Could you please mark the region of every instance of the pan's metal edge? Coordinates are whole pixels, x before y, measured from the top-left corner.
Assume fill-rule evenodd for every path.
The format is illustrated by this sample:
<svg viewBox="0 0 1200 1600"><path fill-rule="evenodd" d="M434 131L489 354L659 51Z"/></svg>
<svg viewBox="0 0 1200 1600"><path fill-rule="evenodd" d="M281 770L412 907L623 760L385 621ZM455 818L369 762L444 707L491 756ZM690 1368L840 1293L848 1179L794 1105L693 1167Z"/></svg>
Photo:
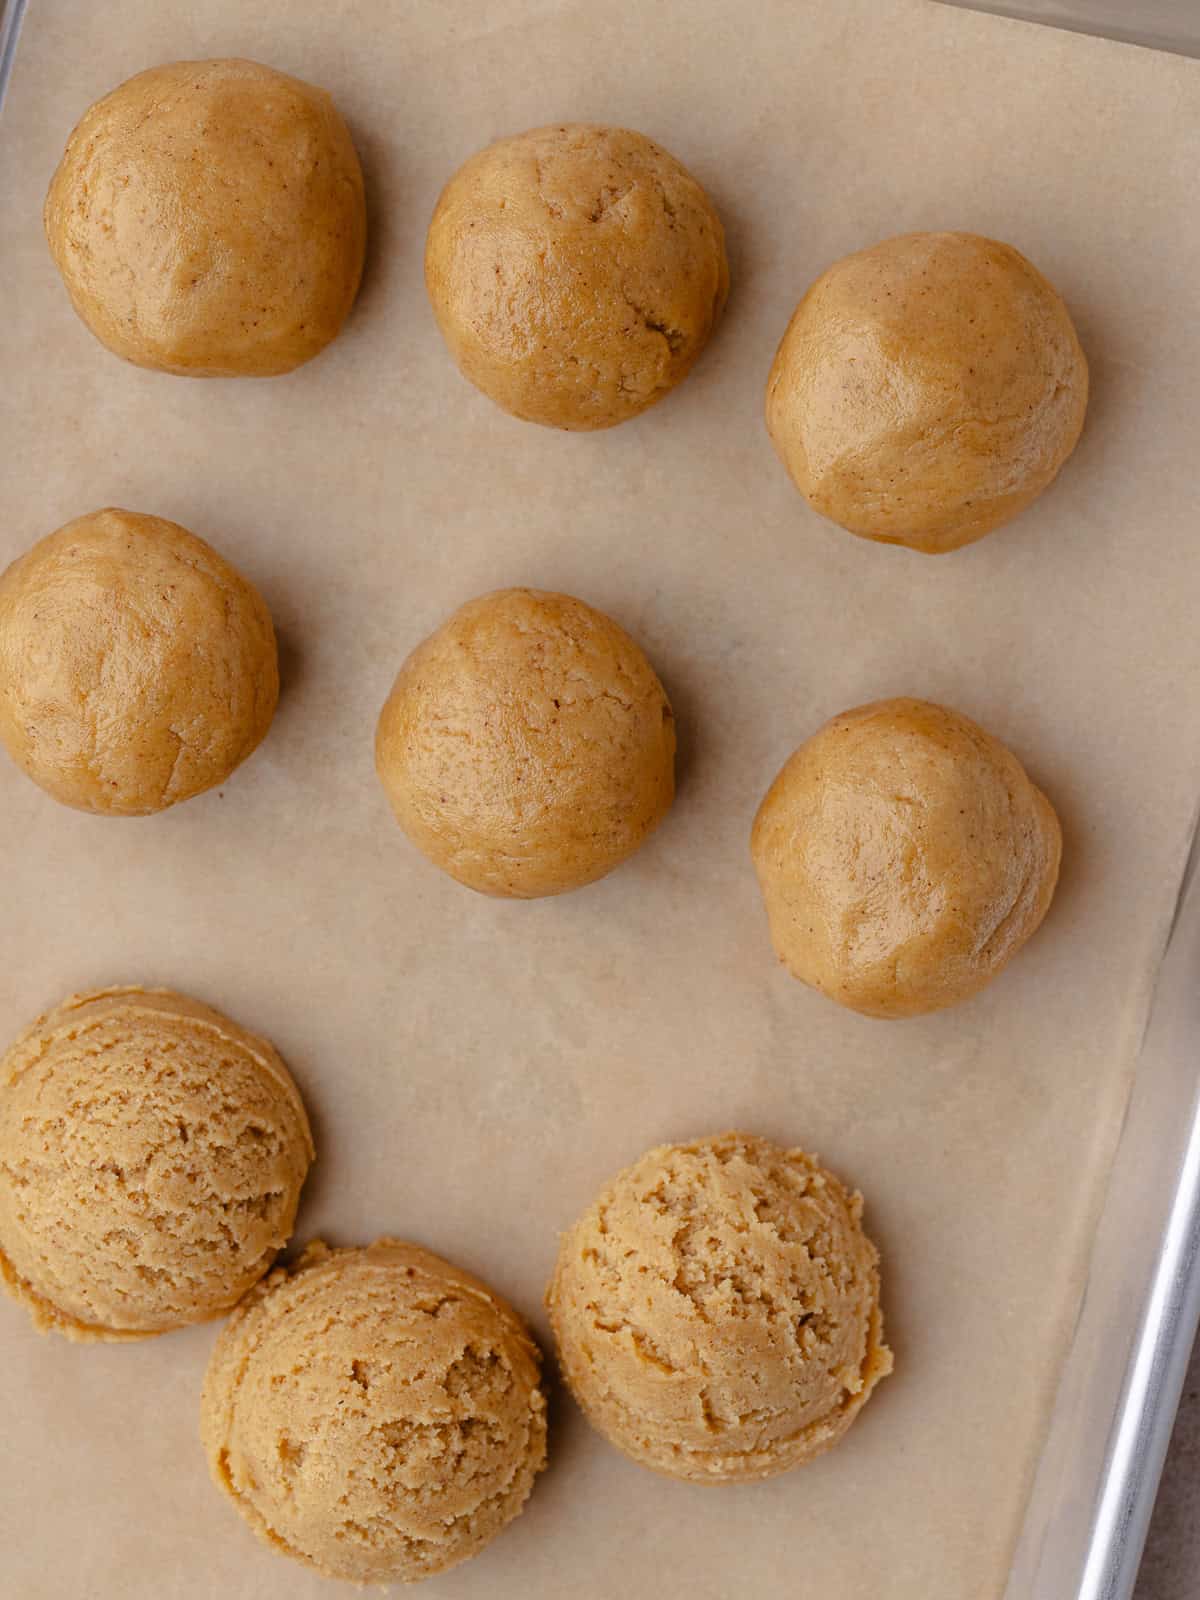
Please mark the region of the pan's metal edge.
<svg viewBox="0 0 1200 1600"><path fill-rule="evenodd" d="M1149 26L1145 17L1136 17L1127 24L1114 17L1085 19L1064 13L1048 0L1025 0L1021 3L1010 0L940 0L945 4L1020 21L1058 28L1062 31L1111 40L1124 45L1153 49L1195 58L1200 55L1200 40L1184 31Z"/></svg>
<svg viewBox="0 0 1200 1600"><path fill-rule="evenodd" d="M1190 1354L1200 1318L1200 1026L1200 821L1194 830L1173 923L1157 978L1131 1095L1095 1237L1085 1296L1063 1373L1007 1586L1006 1600L1127 1600L1132 1595Z"/></svg>
<svg viewBox="0 0 1200 1600"><path fill-rule="evenodd" d="M1133 1592L1197 1327L1200 1323L1200 1117L1194 1109L1180 1179L1156 1268L1151 1296L1129 1366L1106 1463L1106 1471L1079 1591L1080 1600L1126 1600Z"/></svg>
<svg viewBox="0 0 1200 1600"><path fill-rule="evenodd" d="M0 0L0 112L2 112L11 75L20 33L27 7L27 0Z"/></svg>

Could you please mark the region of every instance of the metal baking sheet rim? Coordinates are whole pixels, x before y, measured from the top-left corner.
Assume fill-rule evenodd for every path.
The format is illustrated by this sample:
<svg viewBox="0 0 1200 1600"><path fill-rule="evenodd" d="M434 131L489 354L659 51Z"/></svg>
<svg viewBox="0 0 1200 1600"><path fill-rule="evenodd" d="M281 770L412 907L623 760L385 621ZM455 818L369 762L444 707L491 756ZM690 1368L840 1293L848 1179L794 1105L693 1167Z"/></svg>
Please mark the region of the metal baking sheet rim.
<svg viewBox="0 0 1200 1600"><path fill-rule="evenodd" d="M1109 38L1118 42L1200 58L1200 19L1194 14L1189 22L1186 0L1139 0L1135 8L1128 5L1126 0L942 0L946 3L1022 21L1039 23L1074 32Z"/></svg>
<svg viewBox="0 0 1200 1600"><path fill-rule="evenodd" d="M1006 1600L1130 1600L1193 1341L1200 1322L1200 1076L1195 1069L1195 1044L1200 1035L1200 996L1191 980L1200 969L1200 810L1192 843L1097 1231L1083 1301L1059 1385L1006 1588ZM0 0L0 115L2 111L29 0ZM1150 1191L1142 1179L1152 1155L1155 1170L1171 1173L1170 1186Z"/></svg>
<svg viewBox="0 0 1200 1600"><path fill-rule="evenodd" d="M1200 1034L1200 999L1194 981L1200 962L1200 821L1198 816L1162 962L1096 1234L1081 1309L1062 1374L1006 1590L1006 1600L1127 1600L1132 1594L1192 1346L1200 1320L1200 1077L1196 1070L1196 1044ZM1162 1185L1147 1182L1150 1173L1165 1175Z"/></svg>

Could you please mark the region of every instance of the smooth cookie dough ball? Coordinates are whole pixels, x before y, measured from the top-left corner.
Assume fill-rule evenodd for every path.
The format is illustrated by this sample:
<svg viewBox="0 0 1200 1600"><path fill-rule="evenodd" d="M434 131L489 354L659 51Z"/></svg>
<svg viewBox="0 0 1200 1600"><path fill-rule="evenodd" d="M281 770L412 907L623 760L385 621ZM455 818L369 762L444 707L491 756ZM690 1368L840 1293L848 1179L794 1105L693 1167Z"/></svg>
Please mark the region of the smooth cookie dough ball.
<svg viewBox="0 0 1200 1600"><path fill-rule="evenodd" d="M820 277L801 301L777 350L767 386L766 421L775 449L798 487L818 513L863 537L933 554L960 548L1016 516L1050 484L1080 438L1088 396L1088 368L1067 309L1054 288L1022 255L1006 244L967 233L921 233L890 239L841 260Z"/></svg>
<svg viewBox="0 0 1200 1600"><path fill-rule="evenodd" d="M676 737L673 716L662 685L637 644L611 619L569 595L510 588L468 602L411 654L402 667L380 717L376 741L377 770L401 827L433 863L475 891L531 899L575 889L602 877L631 855L657 827L673 802Z"/></svg>
<svg viewBox="0 0 1200 1600"><path fill-rule="evenodd" d="M0 576L0 738L19 767L55 799L77 809L114 817L155 813L223 782L266 736L280 693L276 641L269 612L258 590L202 540L171 521L109 508L77 519L42 540Z"/></svg>
<svg viewBox="0 0 1200 1600"><path fill-rule="evenodd" d="M116 354L135 365L191 376L268 376L287 372L314 357L338 334L354 300L362 270L366 229L362 174L349 132L328 93L246 59L167 64L138 74L92 106L74 129L48 191L44 217L47 239L75 309L97 338Z"/></svg>
<svg viewBox="0 0 1200 1600"><path fill-rule="evenodd" d="M646 410L684 378L706 345L723 310L729 282L722 225L706 193L675 158L639 133L590 123L547 126L499 141L472 157L449 181L437 204L427 237L425 263L427 289L440 329L463 374L502 409L526 420L571 431L610 427Z"/></svg>
<svg viewBox="0 0 1200 1600"><path fill-rule="evenodd" d="M304 1107L293 1080L273 1047L204 1004L175 993L127 987L74 996L32 1024L0 1060L0 1279L38 1325L79 1341L138 1338L220 1316L266 1272L291 1231L313 1147Z"/></svg>
<svg viewBox="0 0 1200 1600"><path fill-rule="evenodd" d="M537 1349L518 1315L480 1281L415 1245L383 1238L367 1248L335 1250L314 1243L290 1270L277 1270L240 1305L217 1341L204 1383L200 1429L213 1479L257 1534L273 1547L330 1577L372 1584L418 1581L475 1556L521 1511L546 1457L546 1411Z"/></svg>
<svg viewBox="0 0 1200 1600"><path fill-rule="evenodd" d="M790 757L764 798L752 828L751 849L777 954L793 975L847 1007L871 1016L894 1018L934 1011L966 999L990 982L1041 924L1054 894L1061 854L1061 831L1054 810L1011 752L967 718L936 705L910 698L868 704L835 717Z"/></svg>
<svg viewBox="0 0 1200 1600"><path fill-rule="evenodd" d="M848 1191L815 1157L749 1135L732 1133L652 1150L611 1182L562 1239L547 1303L567 1384L594 1426L634 1461L670 1476L708 1484L764 1479L804 1463L841 1439L893 1361L883 1338L877 1252L861 1228L862 1198Z"/></svg>

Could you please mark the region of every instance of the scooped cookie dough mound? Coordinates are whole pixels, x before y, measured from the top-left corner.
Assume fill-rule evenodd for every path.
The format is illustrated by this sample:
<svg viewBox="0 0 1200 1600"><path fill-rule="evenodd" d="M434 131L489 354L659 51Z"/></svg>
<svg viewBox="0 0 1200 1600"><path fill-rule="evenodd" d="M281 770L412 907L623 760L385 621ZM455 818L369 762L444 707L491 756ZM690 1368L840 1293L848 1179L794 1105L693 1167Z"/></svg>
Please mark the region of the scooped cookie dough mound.
<svg viewBox="0 0 1200 1600"><path fill-rule="evenodd" d="M652 1150L608 1185L590 1209L563 1236L547 1300L565 1379L594 1426L634 1460L673 1477L710 1484L767 1478L805 1462L840 1439L893 1362L882 1332L877 1253L861 1229L862 1203L813 1157L752 1136L733 1133Z"/></svg>
<svg viewBox="0 0 1200 1600"><path fill-rule="evenodd" d="M25 773L58 801L78 809L112 817L155 813L222 783L257 748L271 725L279 694L277 647L270 614L258 590L204 541L166 519L109 508L77 519L45 538L0 575L0 739Z"/></svg>
<svg viewBox="0 0 1200 1600"><path fill-rule="evenodd" d="M376 766L398 822L424 855L461 883L486 894L524 898L558 894L587 884L610 872L639 848L665 817L674 797L675 724L663 687L638 645L611 619L569 595L513 588L486 595L461 607L405 660L381 714L376 735Z"/></svg>
<svg viewBox="0 0 1200 1600"><path fill-rule="evenodd" d="M362 270L366 229L362 174L349 133L328 93L253 61L235 59L171 63L137 74L92 106L74 129L48 191L44 219L47 239L76 311L95 336L114 353L135 365L190 376L267 376L287 372L316 355L336 336L354 300Z"/></svg>
<svg viewBox="0 0 1200 1600"><path fill-rule="evenodd" d="M545 1402L539 1385L540 1357L520 1317L480 1281L415 1245L383 1238L365 1249L335 1250L314 1243L291 1269L276 1271L237 1309L219 1338L205 1379L200 1428L213 1478L252 1528L273 1547L332 1577L364 1583L413 1582L456 1565L480 1552L522 1509L546 1455Z"/></svg>
<svg viewBox="0 0 1200 1600"><path fill-rule="evenodd" d="M202 1003L171 992L129 987L75 996L31 1025L0 1060L0 1278L40 1326L81 1341L141 1337L221 1315L261 1277L289 1237L313 1149L305 1110L293 1080L273 1047Z"/></svg>
<svg viewBox="0 0 1200 1600"><path fill-rule="evenodd" d="M438 202L427 236L425 268L429 297L445 340L464 375L501 408L528 421L575 431L610 427L646 410L684 378L706 345L723 311L729 281L722 226L706 193L674 157L640 133L590 123L548 126L499 141L469 159L447 185Z"/></svg>

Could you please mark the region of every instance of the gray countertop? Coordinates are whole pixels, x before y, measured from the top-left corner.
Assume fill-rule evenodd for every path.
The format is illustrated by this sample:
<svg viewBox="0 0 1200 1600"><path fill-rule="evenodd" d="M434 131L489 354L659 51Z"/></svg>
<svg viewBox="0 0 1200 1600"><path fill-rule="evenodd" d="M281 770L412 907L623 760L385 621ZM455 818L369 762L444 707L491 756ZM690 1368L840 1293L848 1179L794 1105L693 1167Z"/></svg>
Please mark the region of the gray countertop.
<svg viewBox="0 0 1200 1600"><path fill-rule="evenodd" d="M1200 1342L1193 1353L1135 1594L1135 1600L1197 1600L1200 1595Z"/></svg>

